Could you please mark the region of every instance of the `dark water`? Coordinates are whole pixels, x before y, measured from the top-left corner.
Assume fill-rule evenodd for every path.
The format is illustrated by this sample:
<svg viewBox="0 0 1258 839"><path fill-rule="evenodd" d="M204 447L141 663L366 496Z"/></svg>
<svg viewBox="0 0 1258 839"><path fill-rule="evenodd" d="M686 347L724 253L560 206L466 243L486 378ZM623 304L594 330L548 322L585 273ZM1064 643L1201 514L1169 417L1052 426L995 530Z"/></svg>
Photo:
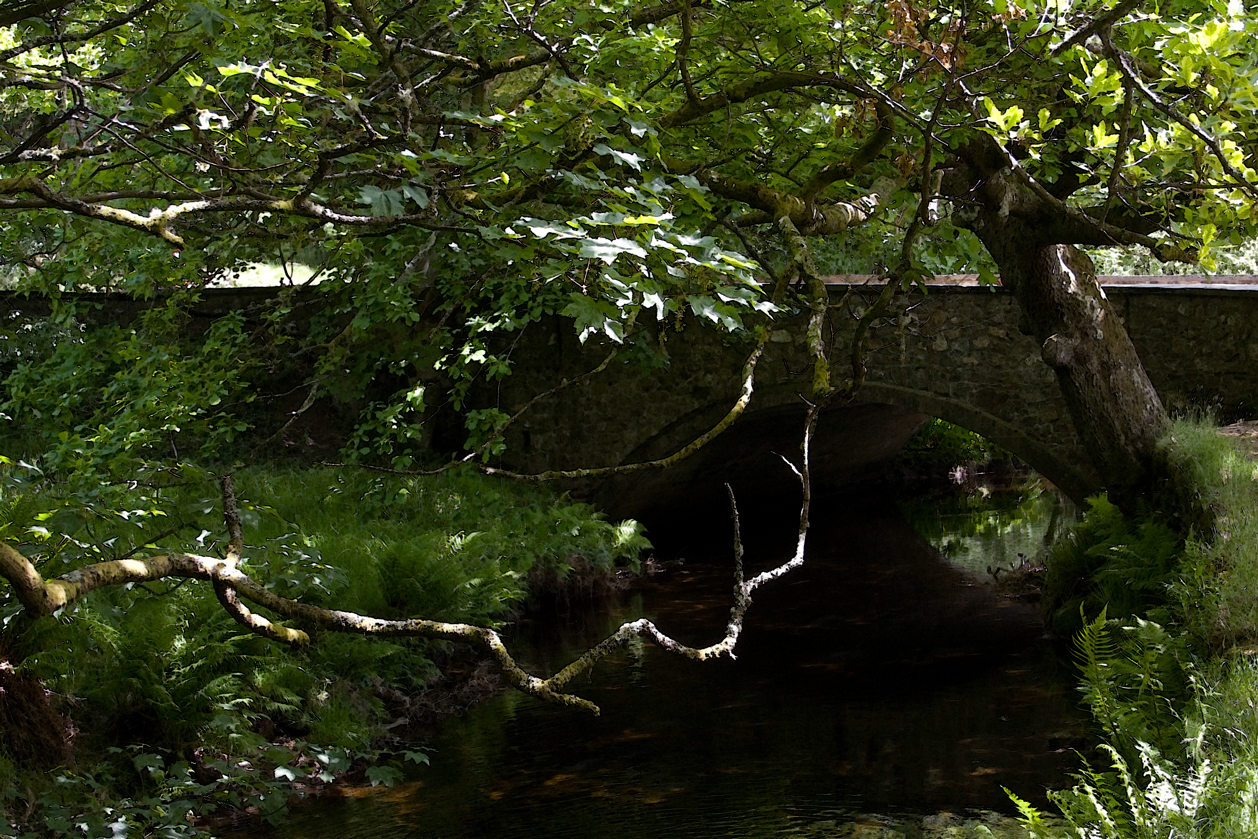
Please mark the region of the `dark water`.
<svg viewBox="0 0 1258 839"><path fill-rule="evenodd" d="M988 575L959 569L914 531L894 503L843 501L818 504L807 566L757 595L736 660L695 665L643 644L620 655L572 690L600 704L603 715L593 719L509 692L448 725L428 750L433 763L404 785L349 800L326 800L296 808L276 837L431 837L539 836L608 839L653 837L922 836L920 824L979 809L1014 812L1001 785L1040 803L1045 787L1064 784L1076 758L1061 746L1080 733L1074 685L1044 644L1036 606L995 595ZM719 638L730 600L728 536L692 533L681 557L609 608L520 625L511 644L535 672L552 672L624 620L647 616L684 643L709 643ZM748 524L748 561L764 565L789 549L793 521ZM1021 514L1028 528L1052 515L1042 505ZM885 832L904 820L926 820L906 833Z"/></svg>

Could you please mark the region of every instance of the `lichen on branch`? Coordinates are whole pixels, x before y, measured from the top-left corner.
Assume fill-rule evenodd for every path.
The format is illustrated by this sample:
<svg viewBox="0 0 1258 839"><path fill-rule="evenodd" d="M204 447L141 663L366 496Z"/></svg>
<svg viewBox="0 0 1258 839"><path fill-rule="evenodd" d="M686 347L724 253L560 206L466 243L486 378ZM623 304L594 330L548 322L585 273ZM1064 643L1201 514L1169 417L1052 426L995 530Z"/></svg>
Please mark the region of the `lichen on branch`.
<svg viewBox="0 0 1258 839"><path fill-rule="evenodd" d="M315 605L277 595L237 567L242 544L230 477L222 481L226 521L230 536L226 558L175 552L148 557L103 561L45 580L30 560L10 544L0 541L0 576L8 581L29 617L36 619L59 614L95 589L181 578L211 582L224 608L242 625L265 637L300 646L311 641L307 630L286 627L251 612L240 600L248 600L280 617L317 630L386 637L418 637L467 642L486 651L511 686L538 699L598 714L597 704L563 691L567 684L635 637L647 637L663 650L700 662L725 656L732 657L755 589L803 564L810 502L809 450L820 406L812 405L807 412L800 467L787 462L801 482L802 498L795 551L785 562L748 580L743 573L743 549L739 533L737 508L730 493L734 522L734 600L723 638L702 649L681 644L646 619L626 623L608 637L546 680L528 673L516 662L495 630L482 626L422 619L388 620Z"/></svg>

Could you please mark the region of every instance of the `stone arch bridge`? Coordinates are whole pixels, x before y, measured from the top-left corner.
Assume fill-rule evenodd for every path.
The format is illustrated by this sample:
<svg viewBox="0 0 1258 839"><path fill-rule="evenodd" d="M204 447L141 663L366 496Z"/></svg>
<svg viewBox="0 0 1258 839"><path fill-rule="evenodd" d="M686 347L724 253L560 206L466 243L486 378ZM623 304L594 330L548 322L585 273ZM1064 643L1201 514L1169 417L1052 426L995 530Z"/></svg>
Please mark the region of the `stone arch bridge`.
<svg viewBox="0 0 1258 839"><path fill-rule="evenodd" d="M1012 295L998 287L979 287L970 278L952 277L914 296L906 320L874 330L869 343L867 381L854 403L827 411L814 442L814 475L820 486L857 480L898 451L920 423L933 415L976 432L1014 453L1078 501L1100 487L1098 476L1078 437L1051 369L1041 360L1036 342L1018 329L1019 309ZM571 386L535 404L508 433L507 466L526 472L629 463L667 456L714 425L730 409L739 391L739 370L750 349L691 325L681 335L666 327L663 337L669 364L659 368L616 362L590 382ZM1213 406L1232 416L1258 403L1258 290L1253 278L1128 278L1101 278L1107 294L1125 324L1162 399L1171 407ZM797 453L804 412L798 395L808 387L803 320L779 323L755 375L755 396L745 415L727 432L696 455L669 469L572 486L615 514L637 514L700 498L715 500L728 480L741 496L793 490L796 481L774 453ZM528 334L516 351L517 371L485 398L512 414L537 393L594 368L607 351L581 346L566 323ZM835 302L855 309L871 303L879 290L864 278L838 277L828 283ZM844 358L846 324L835 323L836 359Z"/></svg>
<svg viewBox="0 0 1258 839"><path fill-rule="evenodd" d="M1097 475L1077 436L1052 371L1040 358L1036 343L1018 329L1019 309L1012 295L998 287L978 287L970 277L942 278L914 298L903 322L876 328L871 335L866 384L853 404L827 410L814 442L814 479L820 487L858 480L895 453L927 417L935 416L979 433L1022 458L1077 500L1100 487ZM667 456L715 425L735 401L749 345L724 339L687 318L680 334L672 322L655 333L669 356L663 367L615 360L599 375L538 400L507 433L506 467L525 472L625 464ZM1215 405L1230 417L1258 407L1258 286L1254 277L1129 277L1101 279L1163 400L1172 406ZM694 456L665 471L642 471L625 478L571 483L570 488L616 515L640 515L685 501L723 500L722 484L730 481L741 498L779 494L796 500L798 483L774 453L797 453L809 376L803 319L783 319L776 325L755 377L755 396L745 415L733 427ZM558 322L532 326L518 337L515 374L478 393L479 407L495 406L513 414L538 394L596 368L608 350L579 344L569 324ZM192 316L205 319L252 306L276 293L272 288L207 291ZM882 290L863 277L834 277L828 283L837 308L861 309ZM99 305L102 319L125 321L151 303L107 295L86 295ZM46 304L11 294L0 294L0 317L46 314ZM851 321L835 313L833 360L841 365ZM455 430L439 437L461 442L463 434Z"/></svg>

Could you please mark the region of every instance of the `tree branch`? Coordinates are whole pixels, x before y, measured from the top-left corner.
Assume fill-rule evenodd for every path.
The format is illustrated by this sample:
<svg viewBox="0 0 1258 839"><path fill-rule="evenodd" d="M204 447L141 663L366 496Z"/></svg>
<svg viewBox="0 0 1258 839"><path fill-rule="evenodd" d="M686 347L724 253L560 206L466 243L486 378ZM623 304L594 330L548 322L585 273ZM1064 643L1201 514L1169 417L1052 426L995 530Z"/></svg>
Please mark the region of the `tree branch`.
<svg viewBox="0 0 1258 839"><path fill-rule="evenodd" d="M737 509L731 493L734 520L735 598L723 638L711 645L699 649L679 643L645 619L623 624L616 632L545 681L524 671L512 657L497 632L487 627L422 619L386 620L338 610L328 609L279 596L250 578L235 565L241 536L236 505L229 475L222 482L226 518L231 534L227 559L179 553L97 563L45 581L31 562L14 548L0 540L0 575L9 581L23 607L32 618L47 617L71 605L90 592L103 587L176 578L209 580L215 587L246 598L286 618L331 631L386 637L424 637L469 642L486 650L511 686L538 699L599 714L596 704L563 691L568 683L636 636L647 637L664 650L700 662L724 656L732 657L755 589L803 564L809 522L810 492L810 444L820 408L811 404L806 417L800 468L786 462L801 480L802 498L795 551L787 561L746 581L742 565L743 549L738 530ZM310 641L306 632L281 627L253 614L236 601L236 605L255 619L244 624L265 636L300 645ZM234 608L224 601L223 605L239 619Z"/></svg>
<svg viewBox="0 0 1258 839"><path fill-rule="evenodd" d="M877 125L874 132L851 157L845 160L832 162L821 168L799 192L799 197L806 201L812 201L818 195L836 181L849 179L866 166L873 162L895 136L894 112L881 99L874 99L873 103L877 117Z"/></svg>
<svg viewBox="0 0 1258 839"><path fill-rule="evenodd" d="M664 469L690 456L724 431L743 414L754 393L754 374L756 366L763 354L767 340L767 335L759 341L743 367L740 395L726 415L712 428L679 450L661 459L615 466L572 470L558 470L529 475L483 465L477 466L484 474L497 475L530 482L539 482L562 479L597 477L624 474L653 469Z"/></svg>
<svg viewBox="0 0 1258 839"><path fill-rule="evenodd" d="M414 226L442 231L476 233L475 229L467 229L435 224L425 214L406 214L390 216L375 216L344 213L319 204L304 195L293 199L277 199L236 196L194 200L159 208L151 208L147 216L105 204L91 202L55 191L39 178L28 175L16 178L0 179L0 196L27 194L36 196L36 202L14 199L0 199L0 209L59 209L152 234L177 246L186 246L185 239L171 227L185 215L232 212L266 212L301 216L326 222L364 227Z"/></svg>
<svg viewBox="0 0 1258 839"><path fill-rule="evenodd" d="M724 91L702 98L688 101L685 105L660 119L660 127L669 128L685 124L722 109L773 92L805 87L828 87L837 89L861 98L876 98L861 85L837 76L798 72L757 73L747 80Z"/></svg>

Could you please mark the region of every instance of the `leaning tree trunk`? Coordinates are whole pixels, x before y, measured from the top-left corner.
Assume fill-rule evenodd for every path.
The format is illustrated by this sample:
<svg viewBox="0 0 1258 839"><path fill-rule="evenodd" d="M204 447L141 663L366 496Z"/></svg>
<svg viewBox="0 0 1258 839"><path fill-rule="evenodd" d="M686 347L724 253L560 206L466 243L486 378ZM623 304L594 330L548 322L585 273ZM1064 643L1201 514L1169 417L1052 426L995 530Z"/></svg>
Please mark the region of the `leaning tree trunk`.
<svg viewBox="0 0 1258 839"><path fill-rule="evenodd" d="M1123 325L1099 285L1091 258L1070 244L1028 245L1025 255L1017 258L1018 266L1000 265L1003 282L1011 287L1021 306L1026 331L1036 339L1043 359L1054 370L1071 415L1085 447L1113 499L1126 508L1165 483L1159 441L1167 429L1169 418Z"/></svg>
<svg viewBox="0 0 1258 839"><path fill-rule="evenodd" d="M995 260L1003 283L1016 296L1022 311L1022 330L1037 340L1043 358L1055 371L1074 424L1111 498L1126 512L1133 512L1141 500L1172 507L1168 512L1196 523L1196 511L1180 509L1180 497L1159 446L1170 420L1122 323L1099 286L1091 258L1068 242L1094 243L1096 235L1013 176L1008 168L989 168L959 164L951 173L950 192L957 203L957 218L977 234Z"/></svg>

